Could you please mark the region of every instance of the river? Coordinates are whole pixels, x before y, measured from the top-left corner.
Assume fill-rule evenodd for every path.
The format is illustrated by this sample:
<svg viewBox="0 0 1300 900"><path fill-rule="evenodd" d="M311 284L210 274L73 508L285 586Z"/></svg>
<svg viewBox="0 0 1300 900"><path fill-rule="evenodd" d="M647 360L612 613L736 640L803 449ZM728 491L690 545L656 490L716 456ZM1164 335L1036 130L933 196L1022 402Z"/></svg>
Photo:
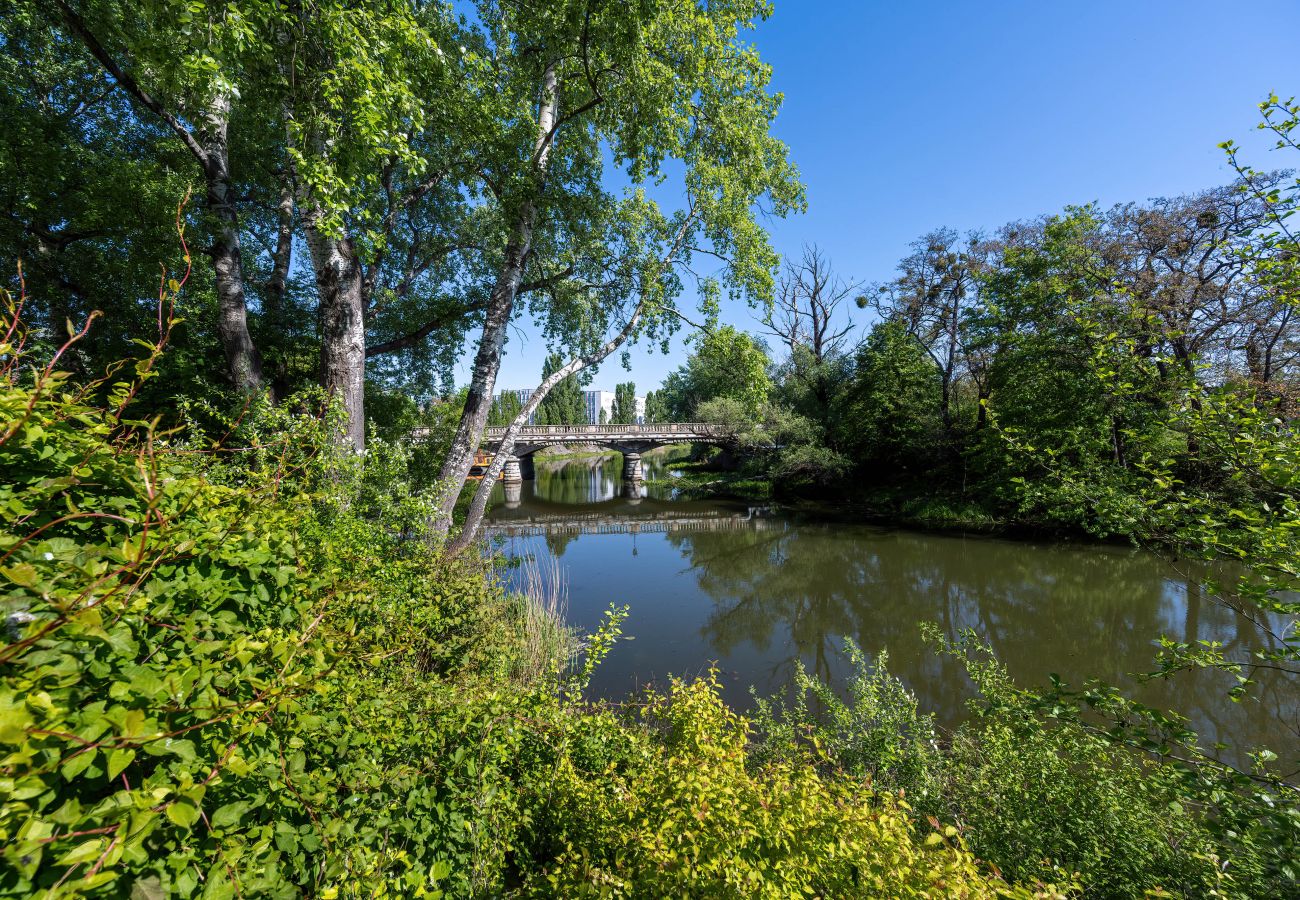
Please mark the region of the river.
<svg viewBox="0 0 1300 900"><path fill-rule="evenodd" d="M694 675L717 663L726 698L741 709L751 705L750 686L767 694L787 688L796 659L833 684L844 678L843 638L852 638L870 656L887 649L890 666L946 728L967 717L971 686L958 662L935 653L922 639L919 622L935 622L950 636L970 627L983 637L1022 685L1045 684L1052 673L1075 685L1090 675L1132 687L1144 702L1186 714L1207 745L1218 740L1237 748L1264 746L1293 757L1299 719L1296 684L1263 678L1254 699L1232 703L1224 675L1201 671L1136 687L1131 674L1152 669L1157 637L1221 642L1232 657L1244 657L1262 645L1258 630L1242 616L1202 594L1194 572L1183 572L1152 554L1128 548L1081 543L1039 542L881 527L730 502L677 499L662 454L644 459L649 484L623 490L619 457L538 461L535 479L511 488L498 484L484 530L506 555L554 555L567 585L569 621L583 629L594 629L611 603L631 607L623 641L597 671L591 688L600 698L617 699L669 675Z"/></svg>

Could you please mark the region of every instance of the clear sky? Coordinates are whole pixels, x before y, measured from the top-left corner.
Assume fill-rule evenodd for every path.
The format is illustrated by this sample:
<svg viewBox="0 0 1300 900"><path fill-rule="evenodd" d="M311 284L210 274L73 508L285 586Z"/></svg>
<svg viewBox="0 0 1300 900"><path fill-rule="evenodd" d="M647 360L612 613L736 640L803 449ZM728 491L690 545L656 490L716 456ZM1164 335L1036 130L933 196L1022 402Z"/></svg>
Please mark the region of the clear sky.
<svg viewBox="0 0 1300 900"><path fill-rule="evenodd" d="M1091 201L1105 205L1193 191L1232 180L1218 142L1236 139L1256 166L1283 165L1256 131L1257 105L1272 90L1285 97L1300 93L1300 67L1293 44L1300 31L1300 0L944 0L775 0L776 12L751 35L774 71L773 85L786 99L774 131L788 144L808 190L808 213L771 224L777 250L796 255L804 242L817 242L843 275L867 281L888 279L910 241L932 228L984 229ZM644 393L685 360L682 333L669 357L634 348L630 374L611 356L591 384L607 390L630 377ZM530 387L538 381L546 348L526 321L512 332L498 386ZM739 304L724 307L723 319L752 332L759 328L752 312ZM467 381L472 345L456 374ZM868 314L854 311L861 326Z"/></svg>

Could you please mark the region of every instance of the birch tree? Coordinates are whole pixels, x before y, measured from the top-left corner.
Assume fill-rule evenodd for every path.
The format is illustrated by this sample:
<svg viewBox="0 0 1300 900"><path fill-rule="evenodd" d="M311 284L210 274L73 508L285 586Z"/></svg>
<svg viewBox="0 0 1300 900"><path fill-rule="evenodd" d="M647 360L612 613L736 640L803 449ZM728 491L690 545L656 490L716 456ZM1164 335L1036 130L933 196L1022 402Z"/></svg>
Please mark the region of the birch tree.
<svg viewBox="0 0 1300 900"><path fill-rule="evenodd" d="M767 92L769 71L741 33L770 12L770 4L756 0L705 3L699 0L617 5L589 0L569 0L540 8L480 2L481 37L469 48L470 66L498 139L485 143L479 173L496 220L493 238L497 263L486 303L465 410L442 472L441 528L446 529L486 422L507 331L525 287L531 292L527 309L540 319L548 338L560 336L578 360L588 359L617 321L635 323L626 338L661 337L677 326L673 302L683 288L682 267L703 253L722 264L715 277L702 280L706 301L713 303L722 287L761 302L770 297L775 259L757 216L758 208L779 216L802 205L802 192L783 145L768 133L781 99ZM683 210L669 214L641 188L666 179L668 159L678 161ZM608 159L630 185L622 198L606 187ZM658 250L669 243L679 248L666 267ZM627 313L632 303L642 312L635 320Z"/></svg>
<svg viewBox="0 0 1300 900"><path fill-rule="evenodd" d="M232 383L240 391L256 391L262 384L261 358L249 332L240 223L231 164L231 121L234 108L270 49L265 38L279 12L276 3L253 1L236 8L220 2L199 3L161 2L143 4L104 0L53 0L53 5L69 32L81 41L117 87L129 95L142 113L163 122L199 165L205 189L204 206L211 220L208 253L212 260L218 304L217 329Z"/></svg>

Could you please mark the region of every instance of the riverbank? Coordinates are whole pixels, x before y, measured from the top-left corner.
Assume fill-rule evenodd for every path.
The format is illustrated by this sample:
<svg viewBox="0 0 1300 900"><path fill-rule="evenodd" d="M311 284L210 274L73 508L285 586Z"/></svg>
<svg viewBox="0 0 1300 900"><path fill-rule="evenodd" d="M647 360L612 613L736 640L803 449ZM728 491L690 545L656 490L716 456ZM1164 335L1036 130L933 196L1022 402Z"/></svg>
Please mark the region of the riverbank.
<svg viewBox="0 0 1300 900"><path fill-rule="evenodd" d="M776 501L795 511L815 509L820 513L850 521L912 528L925 531L973 533L1042 539L1097 540L1080 532L1038 527L997 517L978 504L940 496L918 496L885 489L865 490L833 496L782 495L769 479L739 470L719 468L708 461L680 460L667 464L672 477L648 482L653 485L669 485L685 497L696 499L718 499L765 503Z"/></svg>

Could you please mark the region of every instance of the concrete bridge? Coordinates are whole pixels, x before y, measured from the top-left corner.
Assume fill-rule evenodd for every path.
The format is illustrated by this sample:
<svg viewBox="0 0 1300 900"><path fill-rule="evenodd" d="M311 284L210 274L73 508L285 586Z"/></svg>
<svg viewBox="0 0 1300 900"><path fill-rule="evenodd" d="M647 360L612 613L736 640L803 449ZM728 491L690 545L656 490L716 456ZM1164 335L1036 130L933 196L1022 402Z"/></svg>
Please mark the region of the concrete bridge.
<svg viewBox="0 0 1300 900"><path fill-rule="evenodd" d="M612 449L622 453L624 461L623 477L626 482L642 480L641 454L656 447L679 443L701 443L724 444L728 436L719 426L706 423L660 423L641 425L608 424L604 425L557 425L523 426L517 433L512 456L505 461L500 480L506 483L514 483L533 476L533 454L546 447L579 444L588 444ZM493 452L499 447L506 427L485 428L481 449Z"/></svg>

